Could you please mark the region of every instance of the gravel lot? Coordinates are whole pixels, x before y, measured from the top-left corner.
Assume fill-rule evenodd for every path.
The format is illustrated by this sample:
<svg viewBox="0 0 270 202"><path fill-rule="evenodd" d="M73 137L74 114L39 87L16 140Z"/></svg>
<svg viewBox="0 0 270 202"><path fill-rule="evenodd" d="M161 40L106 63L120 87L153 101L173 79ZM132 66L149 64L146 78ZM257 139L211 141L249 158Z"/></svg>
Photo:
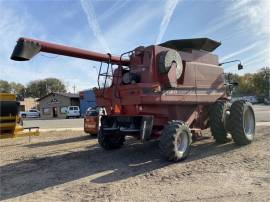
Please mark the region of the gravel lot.
<svg viewBox="0 0 270 202"><path fill-rule="evenodd" d="M30 144L27 138L20 138L13 140L1 140L0 152L1 156L0 167L1 186L0 200L20 201L270 201L270 149L269 145L270 139L269 122L262 123L258 126L254 142L250 145L242 147L237 146L232 142L221 145L215 143L209 138L193 144L191 154L187 160L179 163L169 163L160 157L157 140L143 144L131 139L127 140L125 146L121 149L108 152L100 148L96 139L78 131L56 132L43 133L38 137L33 137ZM257 108L256 115L260 111L266 111L270 108ZM210 136L208 131L204 131L206 136Z"/></svg>
<svg viewBox="0 0 270 202"><path fill-rule="evenodd" d="M83 118L76 118L74 119L53 119L49 120L31 119L27 119L23 121L24 125L24 127L40 127L40 129L53 129L70 128L82 128L83 130Z"/></svg>

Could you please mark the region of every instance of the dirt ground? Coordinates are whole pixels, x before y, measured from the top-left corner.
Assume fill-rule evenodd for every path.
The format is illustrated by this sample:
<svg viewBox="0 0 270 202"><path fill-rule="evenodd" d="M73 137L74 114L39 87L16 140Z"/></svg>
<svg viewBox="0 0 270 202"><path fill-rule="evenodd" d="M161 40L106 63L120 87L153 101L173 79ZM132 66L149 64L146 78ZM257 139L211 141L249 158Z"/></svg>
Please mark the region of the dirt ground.
<svg viewBox="0 0 270 202"><path fill-rule="evenodd" d="M269 126L258 126L255 141L250 145L242 147L236 146L233 142L222 145L215 144L211 138L193 144L191 154L187 160L179 163L168 163L160 155L157 141L141 144L129 138L122 149L111 151L105 151L99 147L95 138L81 132L42 133L39 137L33 137L30 144L28 137L1 141L0 153L1 157L0 167L1 173L1 200L20 201L270 201L270 141Z"/></svg>

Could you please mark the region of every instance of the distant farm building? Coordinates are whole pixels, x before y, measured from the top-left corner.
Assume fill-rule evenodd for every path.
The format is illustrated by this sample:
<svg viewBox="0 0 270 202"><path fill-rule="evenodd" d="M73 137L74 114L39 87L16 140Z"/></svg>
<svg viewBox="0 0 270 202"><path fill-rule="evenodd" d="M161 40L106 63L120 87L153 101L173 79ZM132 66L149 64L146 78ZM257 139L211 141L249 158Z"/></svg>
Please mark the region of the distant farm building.
<svg viewBox="0 0 270 202"><path fill-rule="evenodd" d="M38 98L28 97L26 98L25 98L21 101L20 102L20 111L27 111L31 109L38 109Z"/></svg>
<svg viewBox="0 0 270 202"><path fill-rule="evenodd" d="M67 93L49 93L49 94L38 99L40 108L41 116L41 118L66 118L66 110L68 106L79 106L80 104L79 94Z"/></svg>

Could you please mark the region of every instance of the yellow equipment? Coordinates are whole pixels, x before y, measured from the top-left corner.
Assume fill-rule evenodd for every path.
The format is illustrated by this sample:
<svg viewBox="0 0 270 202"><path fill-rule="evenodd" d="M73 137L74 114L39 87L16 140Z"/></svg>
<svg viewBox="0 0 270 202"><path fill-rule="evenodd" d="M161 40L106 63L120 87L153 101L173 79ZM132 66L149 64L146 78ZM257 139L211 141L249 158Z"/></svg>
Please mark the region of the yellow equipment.
<svg viewBox="0 0 270 202"><path fill-rule="evenodd" d="M16 101L16 96L12 94L6 93L0 93L0 139L27 136L35 136L39 135L39 127L35 127L23 128L22 120L20 116L19 115L19 102Z"/></svg>

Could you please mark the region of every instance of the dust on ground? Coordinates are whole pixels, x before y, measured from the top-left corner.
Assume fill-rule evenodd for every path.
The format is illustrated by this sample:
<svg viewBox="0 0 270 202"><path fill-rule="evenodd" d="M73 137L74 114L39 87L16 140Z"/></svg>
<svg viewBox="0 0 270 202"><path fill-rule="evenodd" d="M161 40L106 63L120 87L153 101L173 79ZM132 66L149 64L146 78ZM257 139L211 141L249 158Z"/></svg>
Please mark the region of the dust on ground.
<svg viewBox="0 0 270 202"><path fill-rule="evenodd" d="M0 165L1 187L0 199L10 201L134 201L270 201L270 195L270 141L269 126L259 126L253 144L242 147L236 146L233 142L221 145L217 144L210 138L193 144L191 153L187 160L177 163L169 163L161 157L158 147L158 142L154 141L142 144L132 139L127 140L124 147L118 150L106 151L100 148L96 139L82 132L59 132L43 133L38 137L33 137L30 144L27 137L10 140L2 140L0 149L1 159Z"/></svg>

